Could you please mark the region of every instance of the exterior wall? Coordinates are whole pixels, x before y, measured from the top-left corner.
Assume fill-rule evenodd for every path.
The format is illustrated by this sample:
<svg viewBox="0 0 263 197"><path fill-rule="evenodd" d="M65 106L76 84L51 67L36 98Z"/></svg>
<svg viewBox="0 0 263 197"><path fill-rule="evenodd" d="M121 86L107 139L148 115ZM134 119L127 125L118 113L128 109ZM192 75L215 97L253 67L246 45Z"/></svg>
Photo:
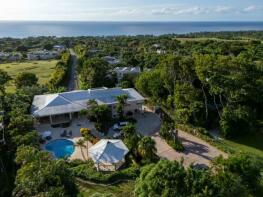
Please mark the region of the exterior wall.
<svg viewBox="0 0 263 197"><path fill-rule="evenodd" d="M142 111L142 107L144 102L142 101L139 102L139 101L135 102L129 102L125 105L124 110L124 112L125 116L128 112L132 112L134 115L134 113ZM115 118L116 118L118 114L117 113L116 109L116 105L111 105L112 113L112 117Z"/></svg>

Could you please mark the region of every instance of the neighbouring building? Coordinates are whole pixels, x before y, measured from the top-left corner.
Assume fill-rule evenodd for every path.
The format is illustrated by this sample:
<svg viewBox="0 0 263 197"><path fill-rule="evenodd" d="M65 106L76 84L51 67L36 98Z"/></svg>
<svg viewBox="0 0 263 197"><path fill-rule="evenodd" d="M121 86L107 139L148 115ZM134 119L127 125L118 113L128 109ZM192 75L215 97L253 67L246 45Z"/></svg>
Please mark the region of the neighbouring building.
<svg viewBox="0 0 263 197"><path fill-rule="evenodd" d="M61 52L67 49L66 48L64 45L54 45L53 48L55 50Z"/></svg>
<svg viewBox="0 0 263 197"><path fill-rule="evenodd" d="M119 82L124 76L125 75L136 75L140 73L141 72L140 67L117 67L113 69L113 72L117 74L117 78Z"/></svg>
<svg viewBox="0 0 263 197"><path fill-rule="evenodd" d="M36 123L47 123L53 125L70 122L73 118L78 118L82 110L88 110L88 101L93 100L97 101L98 104L104 104L108 105L111 109L112 113L112 117L117 117L116 105L118 102L117 97L121 95L127 95L128 97L127 102L124 108L124 113L137 113L141 111L145 98L140 95L135 89L131 88L127 89L115 88L96 88L98 89L79 90L68 92L54 94L40 95L36 95L33 100L31 108L31 114L35 119Z"/></svg>
<svg viewBox="0 0 263 197"><path fill-rule="evenodd" d="M0 52L0 60L7 61L17 61L21 60L23 56L22 55L21 53L14 53L16 52L10 53Z"/></svg>
<svg viewBox="0 0 263 197"><path fill-rule="evenodd" d="M156 53L161 55L162 54L166 54L166 51L162 49L158 49L157 48Z"/></svg>
<svg viewBox="0 0 263 197"><path fill-rule="evenodd" d="M122 140L102 139L100 141L88 149L88 155L93 161L95 166L98 171L115 171L121 167L125 162L125 157L129 150Z"/></svg>
<svg viewBox="0 0 263 197"><path fill-rule="evenodd" d="M37 51L29 52L27 55L27 59L30 60L46 60L53 59L57 58L60 54L60 52L58 51L48 51L44 50L42 51Z"/></svg>
<svg viewBox="0 0 263 197"><path fill-rule="evenodd" d="M114 57L110 56L107 56L103 57L104 60L108 62L108 63L112 65L120 63L120 60Z"/></svg>

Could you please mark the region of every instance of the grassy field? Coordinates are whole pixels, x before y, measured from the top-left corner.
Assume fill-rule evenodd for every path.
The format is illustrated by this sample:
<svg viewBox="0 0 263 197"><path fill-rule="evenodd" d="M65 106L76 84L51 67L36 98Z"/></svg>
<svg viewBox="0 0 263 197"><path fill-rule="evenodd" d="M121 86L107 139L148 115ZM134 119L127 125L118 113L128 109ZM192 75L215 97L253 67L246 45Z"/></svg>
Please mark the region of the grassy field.
<svg viewBox="0 0 263 197"><path fill-rule="evenodd" d="M39 79L39 84L43 84L47 83L51 76L54 68L57 62L57 60L53 60L49 61L36 61L20 62L22 63L17 62L0 64L0 69L2 69L7 72L13 79L19 73L24 72L28 72L35 73ZM7 92L13 92L15 89L15 85L14 87L13 81L10 81L7 88Z"/></svg>
<svg viewBox="0 0 263 197"><path fill-rule="evenodd" d="M80 191L79 197L89 197L95 194L102 194L108 197L108 196L117 197L133 197L134 183L135 182L131 181L129 182L123 183L113 186L102 186L86 185L78 184L78 187Z"/></svg>
<svg viewBox="0 0 263 197"><path fill-rule="evenodd" d="M247 42L250 40L248 39L232 40L228 39L212 38L201 37L199 38L176 38L176 40L178 40L182 42L191 41L203 41L212 40L217 41L232 42L238 41L241 42Z"/></svg>
<svg viewBox="0 0 263 197"><path fill-rule="evenodd" d="M250 153L260 157L263 159L263 133L261 132L257 132L244 136L238 138L233 140L225 140L220 141L220 145L228 149L235 151L241 151Z"/></svg>

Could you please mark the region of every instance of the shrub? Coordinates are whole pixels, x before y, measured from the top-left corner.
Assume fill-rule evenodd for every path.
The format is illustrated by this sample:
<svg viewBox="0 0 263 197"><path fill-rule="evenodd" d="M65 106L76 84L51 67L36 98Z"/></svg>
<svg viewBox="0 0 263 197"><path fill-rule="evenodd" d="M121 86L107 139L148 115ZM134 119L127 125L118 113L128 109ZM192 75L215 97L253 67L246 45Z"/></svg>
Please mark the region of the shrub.
<svg viewBox="0 0 263 197"><path fill-rule="evenodd" d="M184 147L182 143L178 137L177 137L175 133L171 132L171 131L175 130L174 125L170 123L164 123L161 128L160 133L161 137L165 139L168 144L174 149L180 152L184 151Z"/></svg>
<svg viewBox="0 0 263 197"><path fill-rule="evenodd" d="M133 179L134 179L139 176L140 172L139 168L134 166L121 170L113 172L100 172L96 170L92 161L89 161L85 164L81 164L72 168L73 173L75 176L88 181L92 181L98 183L111 183L118 180Z"/></svg>

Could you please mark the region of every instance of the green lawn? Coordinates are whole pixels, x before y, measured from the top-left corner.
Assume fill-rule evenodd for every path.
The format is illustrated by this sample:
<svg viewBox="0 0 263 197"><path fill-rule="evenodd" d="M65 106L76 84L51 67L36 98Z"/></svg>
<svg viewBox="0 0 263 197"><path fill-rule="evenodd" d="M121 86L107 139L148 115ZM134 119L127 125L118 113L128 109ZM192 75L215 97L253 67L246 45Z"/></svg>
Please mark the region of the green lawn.
<svg viewBox="0 0 263 197"><path fill-rule="evenodd" d="M1 69L5 70L13 79L18 73L24 72L28 72L35 73L39 79L39 84L43 84L47 83L51 76L55 67L57 60L53 60L49 61L36 61L18 62L8 63L0 64L0 69ZM10 81L7 87L7 92L14 92L15 88L13 81Z"/></svg>
<svg viewBox="0 0 263 197"><path fill-rule="evenodd" d="M250 153L263 158L263 133L261 132L257 132L244 136L237 138L239 139L229 140L224 140L220 141L220 145L221 145L229 149L236 151L241 151Z"/></svg>
<svg viewBox="0 0 263 197"><path fill-rule="evenodd" d="M102 194L106 196L107 193L107 197L109 196L116 197L133 197L134 186L134 182L132 181L128 181L130 182L123 183L113 186L99 186L78 184L78 187L80 191L80 195L78 196L85 197L89 197L95 194Z"/></svg>
<svg viewBox="0 0 263 197"><path fill-rule="evenodd" d="M206 37L202 37L198 38L177 38L175 39L183 42L190 41L203 41L212 40L217 41L232 42L238 41L241 42L247 42L250 40L248 39L244 39L236 40L226 39L214 38L210 37L212 38Z"/></svg>

